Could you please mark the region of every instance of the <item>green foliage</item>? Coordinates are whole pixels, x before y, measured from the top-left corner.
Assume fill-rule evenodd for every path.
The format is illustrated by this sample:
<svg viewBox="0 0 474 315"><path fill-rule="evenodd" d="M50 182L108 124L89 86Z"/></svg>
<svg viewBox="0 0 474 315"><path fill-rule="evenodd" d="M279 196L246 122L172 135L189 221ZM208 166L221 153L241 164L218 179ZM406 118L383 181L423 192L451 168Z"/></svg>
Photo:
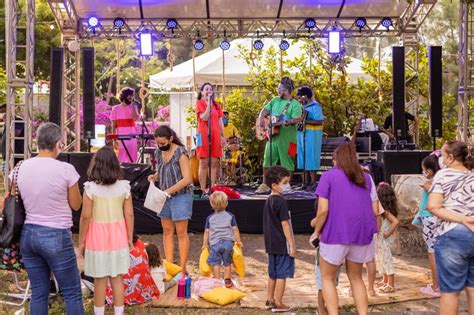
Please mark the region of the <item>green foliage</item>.
<svg viewBox="0 0 474 315"><path fill-rule="evenodd" d="M1 65L0 68L0 104L2 104L6 103L6 99L7 79L5 71L2 67Z"/></svg>

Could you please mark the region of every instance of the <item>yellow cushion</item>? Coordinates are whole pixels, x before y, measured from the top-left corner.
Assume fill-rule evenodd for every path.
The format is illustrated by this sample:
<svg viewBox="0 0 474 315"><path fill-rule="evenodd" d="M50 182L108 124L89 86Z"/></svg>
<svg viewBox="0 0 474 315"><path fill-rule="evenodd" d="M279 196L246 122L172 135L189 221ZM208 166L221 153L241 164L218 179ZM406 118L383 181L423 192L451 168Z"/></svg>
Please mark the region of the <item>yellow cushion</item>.
<svg viewBox="0 0 474 315"><path fill-rule="evenodd" d="M177 274L181 271L181 267L175 264L171 263L164 259L163 260L163 264L166 271L166 274L167 276L164 281L169 281Z"/></svg>
<svg viewBox="0 0 474 315"><path fill-rule="evenodd" d="M233 253L232 258L234 267L236 272L241 279L245 276L245 266L244 259L242 251L242 248L236 244L235 244L233 248Z"/></svg>
<svg viewBox="0 0 474 315"><path fill-rule="evenodd" d="M209 291L202 295L200 296L204 299L212 303L214 303L223 306L234 302L241 299L246 296L243 292L237 290L225 288L226 287L219 287L221 288L216 288Z"/></svg>
<svg viewBox="0 0 474 315"><path fill-rule="evenodd" d="M202 251L200 256L199 265L199 269L200 275L207 277L209 277L211 274L211 267L208 265L207 260L209 255L209 251L207 247L205 247Z"/></svg>

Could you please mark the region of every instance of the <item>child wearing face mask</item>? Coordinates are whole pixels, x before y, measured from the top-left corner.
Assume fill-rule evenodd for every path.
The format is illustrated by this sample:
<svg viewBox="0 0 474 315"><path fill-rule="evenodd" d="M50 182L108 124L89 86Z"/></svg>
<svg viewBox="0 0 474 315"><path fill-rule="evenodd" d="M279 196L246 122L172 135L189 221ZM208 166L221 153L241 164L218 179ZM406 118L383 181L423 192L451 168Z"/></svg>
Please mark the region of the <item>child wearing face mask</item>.
<svg viewBox="0 0 474 315"><path fill-rule="evenodd" d="M295 266L294 258L296 253L296 249L291 222L291 217L287 202L283 196L284 190L288 186L290 178L290 172L281 166L272 166L265 171L264 178L265 184L270 187L272 192L265 204L263 214L263 226L265 246L266 253L268 254L268 270L269 274L268 285L268 298L265 305L267 309L272 309L272 312L286 312L292 309L282 303L287 278L293 278Z"/></svg>
<svg viewBox="0 0 474 315"><path fill-rule="evenodd" d="M440 297L441 293L439 288L437 274L435 257L434 252L434 246L437 235L436 229L437 227L437 218L427 209L429 192L431 188L433 179L435 175L440 169L440 162L438 157L435 153L423 158L422 165L424 181L421 199L418 212L413 223L414 224L421 224L423 233L423 237L427 248L429 261L433 280L433 283L426 286L420 289L420 293L436 297Z"/></svg>

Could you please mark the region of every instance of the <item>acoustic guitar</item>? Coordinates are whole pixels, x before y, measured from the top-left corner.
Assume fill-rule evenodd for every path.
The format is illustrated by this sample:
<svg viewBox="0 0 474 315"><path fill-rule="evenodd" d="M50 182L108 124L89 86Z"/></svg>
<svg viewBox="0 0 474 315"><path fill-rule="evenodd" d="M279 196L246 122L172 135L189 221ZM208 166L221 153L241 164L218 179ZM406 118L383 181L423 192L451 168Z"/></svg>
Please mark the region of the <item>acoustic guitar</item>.
<svg viewBox="0 0 474 315"><path fill-rule="evenodd" d="M256 136L258 140L264 140L269 139L270 120L269 116L264 118L265 122L265 126L262 127L260 124L259 118L257 118L255 131L256 129ZM281 126L286 125L293 125L298 123L301 121L301 117L288 120L284 120L280 117L278 121L272 123L272 137L278 136L279 135Z"/></svg>

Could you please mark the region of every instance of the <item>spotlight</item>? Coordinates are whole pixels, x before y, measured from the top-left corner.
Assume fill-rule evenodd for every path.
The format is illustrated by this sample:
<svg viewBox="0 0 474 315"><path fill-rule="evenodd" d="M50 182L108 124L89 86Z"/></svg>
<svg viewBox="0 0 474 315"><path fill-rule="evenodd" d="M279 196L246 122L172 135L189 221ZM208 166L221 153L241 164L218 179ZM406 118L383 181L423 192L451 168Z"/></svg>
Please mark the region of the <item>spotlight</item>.
<svg viewBox="0 0 474 315"><path fill-rule="evenodd" d="M114 19L113 23L114 27L120 29L124 27L125 25L125 20L123 19L124 18L118 17Z"/></svg>
<svg viewBox="0 0 474 315"><path fill-rule="evenodd" d="M259 50L263 49L264 45L264 43L259 39L258 39L254 41L253 45L254 49Z"/></svg>
<svg viewBox="0 0 474 315"><path fill-rule="evenodd" d="M54 24L50 24L49 26L50 30L54 30L55 29L55 25Z"/></svg>
<svg viewBox="0 0 474 315"><path fill-rule="evenodd" d="M393 26L393 22L392 22L391 18L387 17L383 17L381 21L381 25L388 29L392 26Z"/></svg>
<svg viewBox="0 0 474 315"><path fill-rule="evenodd" d="M230 42L226 39L228 38L224 38L220 44L220 48L223 50L228 50L230 47Z"/></svg>
<svg viewBox="0 0 474 315"><path fill-rule="evenodd" d="M195 40L194 44L194 48L199 51L203 49L205 45L204 44L202 40L200 39L196 39L198 40Z"/></svg>
<svg viewBox="0 0 474 315"><path fill-rule="evenodd" d="M314 18L307 18L304 23L305 27L309 29L312 29L316 27L316 22Z"/></svg>
<svg viewBox="0 0 474 315"><path fill-rule="evenodd" d="M150 33L140 33L140 50L141 56L152 56L153 54L153 45L152 34Z"/></svg>
<svg viewBox="0 0 474 315"><path fill-rule="evenodd" d="M290 46L289 42L286 40L284 39L280 42L279 47L280 49L284 51L285 50L287 50Z"/></svg>
<svg viewBox="0 0 474 315"><path fill-rule="evenodd" d="M331 54L338 54L341 52L340 41L340 32L338 31L331 31L329 32L328 41L328 53Z"/></svg>
<svg viewBox="0 0 474 315"><path fill-rule="evenodd" d="M98 18L93 16L88 19L88 23L89 27L94 28L98 26L99 22Z"/></svg>
<svg viewBox="0 0 474 315"><path fill-rule="evenodd" d="M360 17L355 20L355 25L360 29L364 28L367 24L366 18L362 17Z"/></svg>
<svg viewBox="0 0 474 315"><path fill-rule="evenodd" d="M177 20L173 18L169 18L168 20L167 18L166 27L169 29L173 29L177 28L178 24Z"/></svg>

